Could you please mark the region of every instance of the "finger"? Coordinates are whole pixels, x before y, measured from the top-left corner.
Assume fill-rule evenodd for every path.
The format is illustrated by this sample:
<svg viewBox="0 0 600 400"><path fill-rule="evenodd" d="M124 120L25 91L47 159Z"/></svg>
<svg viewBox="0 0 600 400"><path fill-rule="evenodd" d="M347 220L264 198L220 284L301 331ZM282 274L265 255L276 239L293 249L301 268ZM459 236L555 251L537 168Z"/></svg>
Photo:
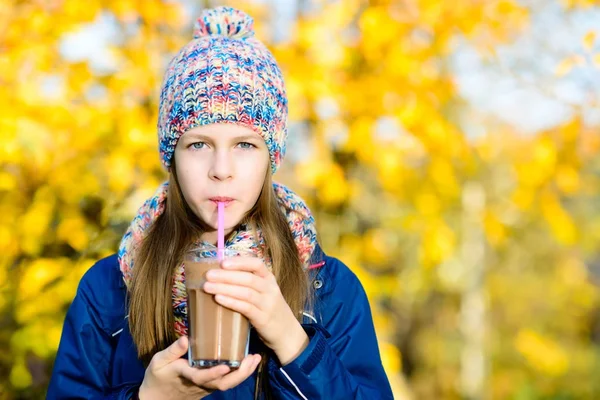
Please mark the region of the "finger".
<svg viewBox="0 0 600 400"><path fill-rule="evenodd" d="M154 355L152 361L156 367L160 368L181 358L188 350L188 338L185 336L181 336L180 338L165 349L159 352Z"/></svg>
<svg viewBox="0 0 600 400"><path fill-rule="evenodd" d="M215 301L223 306L232 310L240 313L249 319L251 323L255 323L252 321L257 321L258 317L260 314L261 310L251 303L221 294L217 294L215 297Z"/></svg>
<svg viewBox="0 0 600 400"><path fill-rule="evenodd" d="M242 286L219 283L208 282L204 284L205 292L216 295L220 294L250 303L259 308L261 304L261 294L254 289Z"/></svg>
<svg viewBox="0 0 600 400"><path fill-rule="evenodd" d="M207 388L224 391L236 386L245 380L254 373L261 359L260 355L256 354L247 356L242 362L239 368L224 376L223 377L207 383L203 386Z"/></svg>
<svg viewBox="0 0 600 400"><path fill-rule="evenodd" d="M235 270L214 269L208 271L206 275L208 281L213 282L225 283L244 286L251 288L259 292L264 292L268 287L268 282L262 277L250 272Z"/></svg>
<svg viewBox="0 0 600 400"><path fill-rule="evenodd" d="M254 257L231 257L222 261L221 265L223 269L232 270L247 271L256 274L261 277L265 278L269 277L271 273L267 268L264 263L260 258Z"/></svg>
<svg viewBox="0 0 600 400"><path fill-rule="evenodd" d="M180 364L179 360L175 365L177 374L198 386L203 386L207 383L221 378L230 372L230 368L225 365L221 365L206 369L200 369L189 366L188 362L182 359Z"/></svg>

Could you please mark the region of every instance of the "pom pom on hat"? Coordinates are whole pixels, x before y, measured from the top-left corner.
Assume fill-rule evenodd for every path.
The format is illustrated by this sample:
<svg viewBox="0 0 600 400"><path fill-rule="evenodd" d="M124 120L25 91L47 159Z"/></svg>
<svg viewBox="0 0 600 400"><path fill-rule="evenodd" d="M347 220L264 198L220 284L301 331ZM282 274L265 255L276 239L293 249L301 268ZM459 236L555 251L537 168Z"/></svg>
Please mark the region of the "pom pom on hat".
<svg viewBox="0 0 600 400"><path fill-rule="evenodd" d="M201 15L196 21L194 27L194 39L198 39L210 35L218 35L235 39L245 39L254 36L253 25L253 18L241 11L230 7L216 7L218 8L204 10Z"/></svg>

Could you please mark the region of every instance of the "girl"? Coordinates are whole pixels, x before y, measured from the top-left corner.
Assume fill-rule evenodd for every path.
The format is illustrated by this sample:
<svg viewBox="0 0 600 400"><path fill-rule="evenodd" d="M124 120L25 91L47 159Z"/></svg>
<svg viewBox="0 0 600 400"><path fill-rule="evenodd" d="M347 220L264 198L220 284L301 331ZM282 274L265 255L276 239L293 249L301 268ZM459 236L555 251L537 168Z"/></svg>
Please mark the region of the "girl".
<svg viewBox="0 0 600 400"><path fill-rule="evenodd" d="M271 53L253 36L252 19L240 11L223 7L203 12L195 25L194 39L181 49L168 66L161 93L158 124L160 155L170 177L142 207L122 239L118 254L99 261L82 278L75 298L68 312L48 392L48 398L225 399L392 399L391 390L382 366L368 302L358 278L339 260L324 255L317 242L314 221L304 202L287 188L271 181L285 154L287 102L282 75ZM187 310L182 257L189 247L217 243L216 203L226 201L227 247L251 251L256 258L229 258L209 274L204 290L223 306L244 314L252 325L249 354L234 372L225 366L202 369L191 368L187 361Z"/></svg>

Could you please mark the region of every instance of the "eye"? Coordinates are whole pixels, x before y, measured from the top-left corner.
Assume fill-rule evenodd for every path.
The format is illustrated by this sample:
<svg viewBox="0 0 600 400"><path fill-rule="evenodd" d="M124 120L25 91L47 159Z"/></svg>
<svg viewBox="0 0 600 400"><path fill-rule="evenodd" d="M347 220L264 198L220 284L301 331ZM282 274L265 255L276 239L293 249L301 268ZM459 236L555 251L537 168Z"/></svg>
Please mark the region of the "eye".
<svg viewBox="0 0 600 400"><path fill-rule="evenodd" d="M203 149L206 145L206 143L204 142L195 142L190 145L191 148L198 150Z"/></svg>
<svg viewBox="0 0 600 400"><path fill-rule="evenodd" d="M248 142L240 142L239 144L238 142L238 146L243 149L250 149L255 148L257 147L253 144Z"/></svg>

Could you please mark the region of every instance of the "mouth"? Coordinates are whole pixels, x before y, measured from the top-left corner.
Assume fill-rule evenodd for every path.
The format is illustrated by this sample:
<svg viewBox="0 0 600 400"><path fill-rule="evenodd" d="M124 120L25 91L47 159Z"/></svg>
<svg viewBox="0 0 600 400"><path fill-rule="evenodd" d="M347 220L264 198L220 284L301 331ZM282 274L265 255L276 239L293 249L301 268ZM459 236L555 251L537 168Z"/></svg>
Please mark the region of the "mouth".
<svg viewBox="0 0 600 400"><path fill-rule="evenodd" d="M213 202L215 205L216 206L220 202L224 203L224 206L227 207L235 200L232 198L228 197L216 196L218 197L213 197L209 198L209 201Z"/></svg>

